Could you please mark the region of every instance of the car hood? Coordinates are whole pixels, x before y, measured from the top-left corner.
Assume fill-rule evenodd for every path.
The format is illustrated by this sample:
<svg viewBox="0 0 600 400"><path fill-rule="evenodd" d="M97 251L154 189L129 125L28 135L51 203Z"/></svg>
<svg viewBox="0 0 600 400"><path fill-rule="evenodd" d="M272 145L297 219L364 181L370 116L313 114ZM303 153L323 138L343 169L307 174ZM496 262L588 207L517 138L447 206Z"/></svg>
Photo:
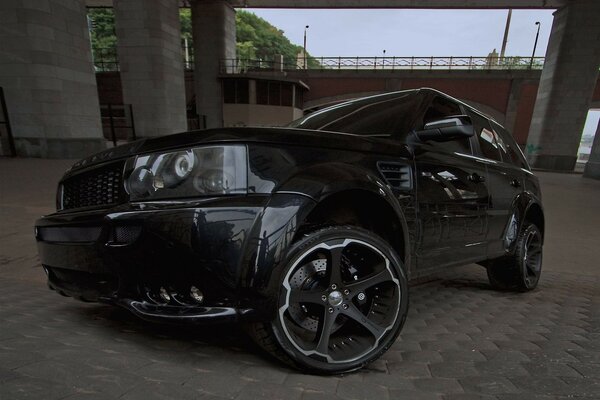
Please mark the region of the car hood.
<svg viewBox="0 0 600 400"><path fill-rule="evenodd" d="M408 157L410 153L407 146L397 140L393 140L390 135L362 136L353 134L288 128L224 128L193 131L153 138L143 139L102 151L77 162L71 167L70 172L108 161L130 157L134 155L179 148L209 144L226 143L261 143L277 145L313 147L355 151L393 155L400 157Z"/></svg>

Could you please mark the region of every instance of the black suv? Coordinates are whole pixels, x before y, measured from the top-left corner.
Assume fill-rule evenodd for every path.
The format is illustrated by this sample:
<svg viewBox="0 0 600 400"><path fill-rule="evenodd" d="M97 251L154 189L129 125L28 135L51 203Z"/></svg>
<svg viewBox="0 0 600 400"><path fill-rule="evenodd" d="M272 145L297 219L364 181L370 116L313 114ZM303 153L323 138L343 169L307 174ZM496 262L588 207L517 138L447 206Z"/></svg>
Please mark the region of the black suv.
<svg viewBox="0 0 600 400"><path fill-rule="evenodd" d="M533 289L540 278L544 224L539 185L514 139L501 125L464 103L430 88L384 94L350 101L317 111L283 128L231 128L197 131L139 141L105 151L76 163L63 177L58 187L57 212L37 220L36 231L40 257L51 288L64 295L122 306L144 319L152 321L202 323L241 321L259 345L280 359L306 371L333 374L360 368L383 354L398 336L407 315L408 299L407 280L456 265L478 263L486 267L493 288L527 291Z"/></svg>

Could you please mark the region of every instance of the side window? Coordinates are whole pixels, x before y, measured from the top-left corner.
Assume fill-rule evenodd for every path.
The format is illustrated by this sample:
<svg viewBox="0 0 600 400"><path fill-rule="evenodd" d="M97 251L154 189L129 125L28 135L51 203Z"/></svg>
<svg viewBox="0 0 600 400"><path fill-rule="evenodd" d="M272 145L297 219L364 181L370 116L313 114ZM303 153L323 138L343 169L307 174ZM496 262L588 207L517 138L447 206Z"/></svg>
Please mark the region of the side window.
<svg viewBox="0 0 600 400"><path fill-rule="evenodd" d="M469 112L469 116L471 117L477 140L483 157L493 160L502 161L499 147L495 132L492 129L487 118L473 112Z"/></svg>
<svg viewBox="0 0 600 400"><path fill-rule="evenodd" d="M523 154L512 136L506 129L494 121L490 121L492 127L497 136L498 143L501 150L503 158L505 162L510 162L515 165L522 168L529 169L528 165Z"/></svg>
<svg viewBox="0 0 600 400"><path fill-rule="evenodd" d="M427 123L436 121L451 116L462 115L463 113L459 105L451 100L438 96L431 103L424 114L421 129ZM472 154L471 144L469 138L462 138L444 142L435 142L431 141L427 143L432 145L435 150L452 153Z"/></svg>

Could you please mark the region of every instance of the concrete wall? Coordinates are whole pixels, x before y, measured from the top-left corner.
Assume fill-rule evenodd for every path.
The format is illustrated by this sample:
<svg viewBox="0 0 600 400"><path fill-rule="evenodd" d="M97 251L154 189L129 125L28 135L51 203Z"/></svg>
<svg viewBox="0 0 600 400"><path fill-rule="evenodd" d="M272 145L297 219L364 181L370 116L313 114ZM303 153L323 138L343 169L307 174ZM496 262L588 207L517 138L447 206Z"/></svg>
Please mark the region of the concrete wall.
<svg viewBox="0 0 600 400"><path fill-rule="evenodd" d="M4 90L17 152L21 156L57 158L78 158L106 148L106 143L102 136L96 82L93 67L84 0L1 0L0 5L0 84Z"/></svg>
<svg viewBox="0 0 600 400"><path fill-rule="evenodd" d="M554 170L572 171L575 165L581 136L596 84L600 65L600 2L596 0L573 0L569 5L556 11L546 55L546 59L540 82L527 145L527 155L532 167Z"/></svg>
<svg viewBox="0 0 600 400"><path fill-rule="evenodd" d="M224 0L193 0L191 4L195 61L194 62L194 74L197 113L201 116L206 116L207 128L223 127L223 115L221 82L219 78L221 60L235 58L236 54L236 37L235 10Z"/></svg>
<svg viewBox="0 0 600 400"><path fill-rule="evenodd" d="M187 130L183 59L181 48L179 10L178 0L114 0L114 7L119 59L124 104L132 104L137 137L159 136Z"/></svg>

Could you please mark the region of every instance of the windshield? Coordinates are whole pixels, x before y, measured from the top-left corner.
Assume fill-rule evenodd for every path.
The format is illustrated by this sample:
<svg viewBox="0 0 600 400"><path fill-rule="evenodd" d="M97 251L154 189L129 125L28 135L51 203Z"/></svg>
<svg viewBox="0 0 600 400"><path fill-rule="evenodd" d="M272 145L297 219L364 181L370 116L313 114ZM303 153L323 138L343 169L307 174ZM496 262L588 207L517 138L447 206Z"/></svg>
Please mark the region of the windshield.
<svg viewBox="0 0 600 400"><path fill-rule="evenodd" d="M316 111L292 122L287 126L295 128L351 133L361 135L386 135L398 133L407 133L412 127L414 113L417 103L415 90L391 93L363 98L347 102Z"/></svg>

